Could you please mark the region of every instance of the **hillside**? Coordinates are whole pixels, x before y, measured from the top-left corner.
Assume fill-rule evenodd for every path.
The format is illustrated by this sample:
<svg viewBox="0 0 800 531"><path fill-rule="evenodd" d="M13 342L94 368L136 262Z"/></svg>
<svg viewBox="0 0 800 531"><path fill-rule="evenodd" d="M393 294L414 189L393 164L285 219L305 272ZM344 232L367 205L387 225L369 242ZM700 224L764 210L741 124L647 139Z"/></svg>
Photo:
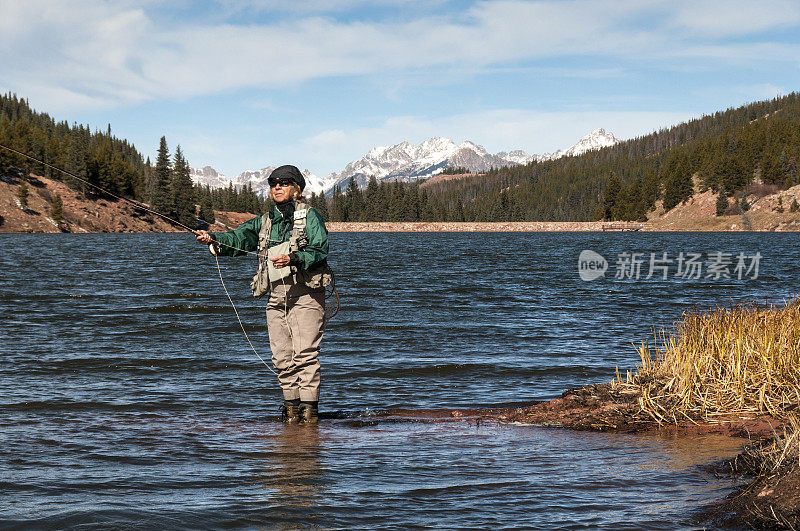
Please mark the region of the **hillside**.
<svg viewBox="0 0 800 531"><path fill-rule="evenodd" d="M644 221L658 201L668 210L690 198L693 192L693 177L699 180L701 187L717 193L722 190L736 202L749 193L746 188L758 184L780 190L800 184L800 95L793 93L785 96L716 112L691 121L585 153L521 165L490 169L480 176L430 180L422 185L417 182L367 184L365 191L350 187L328 198L325 208L331 221L508 222L538 221L549 222L591 221L599 219Z"/></svg>
<svg viewBox="0 0 800 531"><path fill-rule="evenodd" d="M755 200L747 212L729 215L716 216L716 204L718 196L709 190L693 194L689 199L665 213L661 201L657 202L655 210L649 213L643 230L654 231L800 231L800 212L790 212L789 206L794 198L800 202L800 185ZM784 212L779 212L779 197L782 203Z"/></svg>
<svg viewBox="0 0 800 531"><path fill-rule="evenodd" d="M573 156L501 168L491 168L484 173L434 177L425 182L378 181L373 175L362 190L351 179L346 190L335 188L332 197L311 194L308 202L332 222L453 223L591 222L598 219L644 221L651 230L795 230L797 216L791 211L800 181L800 94L793 94L724 111L637 138ZM45 114L37 114L23 101L5 96L0 117L0 143L23 146L32 142L34 153L38 148L30 131L41 129L43 137L54 126L53 146L60 143L50 159L61 160L85 179L46 180L53 175L19 156L0 152L0 175L9 175L20 169L43 176L32 184L30 210L22 212L14 199L13 183L6 182L2 232L59 231L47 218L49 199L57 192L65 199L65 231L139 232L173 230L164 222L139 214L126 205L103 199L89 205L82 194L85 183L97 184L119 195L151 204L158 212L174 212L183 223L193 225L200 204L200 218L211 219L214 211L260 212L267 204L250 189L192 187L187 163L178 146L171 158L163 136L156 165L141 162L141 157L127 142L111 137L110 132L90 134L88 129L57 124ZM717 217L715 199L722 192L733 205L724 216ZM82 147L76 162L67 156L75 146ZM746 214L739 210L744 201L753 207Z"/></svg>
<svg viewBox="0 0 800 531"><path fill-rule="evenodd" d="M31 176L29 180L28 210L21 209L17 196L20 181L7 178L0 181L0 233L114 232L119 233L175 232L182 231L154 215L138 211L128 203L100 198L96 200L89 199L62 183L48 178ZM684 202L666 212L659 201L641 229L647 231L800 231L800 212L790 212L789 206L795 198L800 204L800 184L791 188L755 199L749 211L742 214L715 216L717 195L709 190L696 193ZM381 231L448 231L600 231L602 222L350 222L328 222L330 232ZM252 213L216 211L216 223L210 227L212 231L223 231L232 228L253 217ZM51 200L58 193L63 201L64 221L59 228L51 217ZM462 176L442 176L443 180Z"/></svg>
<svg viewBox="0 0 800 531"><path fill-rule="evenodd" d="M150 204L158 212L171 213L171 217L192 227L198 214L194 206L200 204L199 218L211 220L213 211L261 211L266 203L248 188L237 190L230 188L212 190L202 186L193 186L188 162L178 144L171 153L165 137L161 137L155 164L144 158L131 143L112 134L110 123L105 131L91 131L89 127L56 120L45 113L34 110L26 99L10 94L0 94L0 177L20 177L24 174L33 174L62 183L78 193L99 189L105 190L116 196ZM68 225L74 229L122 231L133 230L147 230L148 223L138 223L134 212L117 212L123 216L118 222L111 213L108 220L103 219L105 211L114 207L100 203L89 212L79 212L81 208L68 209L73 218L67 220ZM29 217L17 218L14 210L6 212L14 230L47 230L49 222ZM39 181L37 188L47 196L48 186ZM67 202L75 194L61 194ZM34 200L31 211L36 213ZM156 225L155 230L165 229Z"/></svg>
<svg viewBox="0 0 800 531"><path fill-rule="evenodd" d="M136 209L130 203L100 198L95 200L89 199L61 182L44 177L32 176L27 180L29 191L27 209L22 209L17 196L21 181L5 177L0 182L0 233L56 233L60 232L91 233L113 232L118 233L179 232L184 230L173 226L159 217ZM231 226L235 227L243 221L250 218L254 214L216 212L218 222L213 225L211 230L222 231ZM57 193L63 200L63 221L60 226L51 218L52 200Z"/></svg>

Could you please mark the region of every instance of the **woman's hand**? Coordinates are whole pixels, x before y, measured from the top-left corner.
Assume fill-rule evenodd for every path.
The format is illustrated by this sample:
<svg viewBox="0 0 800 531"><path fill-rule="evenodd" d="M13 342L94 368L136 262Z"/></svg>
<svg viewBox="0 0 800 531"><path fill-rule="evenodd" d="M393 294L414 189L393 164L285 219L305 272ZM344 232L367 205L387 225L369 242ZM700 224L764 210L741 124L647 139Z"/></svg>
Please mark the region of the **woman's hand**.
<svg viewBox="0 0 800 531"><path fill-rule="evenodd" d="M273 265L276 269L280 269L290 264L290 257L285 254L280 254L282 255L277 255L269 259L272 261Z"/></svg>
<svg viewBox="0 0 800 531"><path fill-rule="evenodd" d="M203 244L207 244L211 243L212 239L210 234L206 231L202 230L197 230L199 231L194 231L194 233L198 242Z"/></svg>

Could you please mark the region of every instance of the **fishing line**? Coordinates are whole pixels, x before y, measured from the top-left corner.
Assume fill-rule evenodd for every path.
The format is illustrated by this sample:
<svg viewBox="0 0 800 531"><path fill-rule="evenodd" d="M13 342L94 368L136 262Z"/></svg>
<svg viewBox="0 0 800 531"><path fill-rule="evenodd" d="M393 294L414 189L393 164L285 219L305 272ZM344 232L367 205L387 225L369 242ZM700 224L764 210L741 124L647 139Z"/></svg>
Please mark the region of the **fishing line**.
<svg viewBox="0 0 800 531"><path fill-rule="evenodd" d="M242 322L237 309L226 287L223 279L217 254L214 255L219 274L219 277L223 288L234 310L241 328L252 350L267 368L277 376L278 374L258 353L248 335Z"/></svg>
<svg viewBox="0 0 800 531"><path fill-rule="evenodd" d="M153 214L195 235L200 235L198 231L168 216L154 210L142 203L113 193L69 171L53 165L13 148L0 144L0 147L69 176L111 197L129 204L136 208ZM234 311L241 328L251 348L256 355L268 369L277 375L273 368L268 365L255 349L245 329L237 309L225 285L222 274L217 254L213 253L215 258L220 281ZM324 325L340 311L340 301L338 292L332 282L332 295L336 297L337 304L336 311L329 317L325 315ZM214 240L214 243L242 253L259 255L257 251L249 251Z"/></svg>
<svg viewBox="0 0 800 531"><path fill-rule="evenodd" d="M152 209L142 203L132 199L117 195L73 173L43 161L37 158L0 143L0 147L44 165L50 168L63 173L111 197L128 203L141 210L154 214L171 223L178 226L195 235L198 235L198 231L166 215ZM249 251L230 245L218 241L217 244L247 254L258 254L253 251Z"/></svg>
<svg viewBox="0 0 800 531"><path fill-rule="evenodd" d="M0 147L12 152L44 165L52 169L65 174L114 198L128 203L139 209L156 215L167 221L185 229L195 235L199 235L197 231L163 214L152 209L137 201L126 198L115 194L73 173L53 165L13 148L0 144ZM242 329L253 351L260 360L274 373L275 372L263 359L254 348L241 320L239 313L225 285L222 275L221 268L217 255L214 254L219 275L223 288L233 308ZM225 244L221 242L214 242L218 245L221 245L248 254L256 254L256 253Z"/></svg>

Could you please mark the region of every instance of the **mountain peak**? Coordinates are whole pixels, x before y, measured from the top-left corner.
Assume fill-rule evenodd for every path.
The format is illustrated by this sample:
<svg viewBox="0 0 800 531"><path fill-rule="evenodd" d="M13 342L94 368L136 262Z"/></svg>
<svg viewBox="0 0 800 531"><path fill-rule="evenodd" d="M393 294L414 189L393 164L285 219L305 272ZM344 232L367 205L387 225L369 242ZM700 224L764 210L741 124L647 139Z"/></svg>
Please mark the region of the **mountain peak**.
<svg viewBox="0 0 800 531"><path fill-rule="evenodd" d="M254 191L262 197L266 197L269 192L268 178L276 166L267 166L257 170L247 170L240 173L231 179L219 173L213 168L208 165L200 169L196 168L190 168L190 174L194 183L213 188L227 188L232 183L236 189L242 189L250 185ZM320 194L329 189L332 185L312 173L307 168L301 172L307 182L303 194L307 196L313 193Z"/></svg>
<svg viewBox="0 0 800 531"><path fill-rule="evenodd" d="M536 157L539 161L546 160L551 160L567 156L578 156L587 152L611 146L620 141L611 133L602 128L597 128L581 138L577 143L570 147L553 153L548 153Z"/></svg>
<svg viewBox="0 0 800 531"><path fill-rule="evenodd" d="M330 179L338 186L354 177L359 186L364 187L371 176L387 181L398 180L406 182L429 178L439 173L448 167L465 167L474 172L482 172L494 167L522 164L529 162L532 158L520 150L515 151L511 157L504 152L496 155L489 154L484 147L469 141L465 141L458 145L449 138L438 136L426 140L415 146L408 141L389 147L373 148L362 158L347 165L343 171L330 174L326 179Z"/></svg>
<svg viewBox="0 0 800 531"><path fill-rule="evenodd" d="M372 175L382 181L414 181L435 176L448 167L461 167L475 173L485 172L491 168L529 164L532 160L543 161L568 156L576 156L589 151L613 145L618 142L614 135L602 128L596 128L582 138L573 146L555 153L532 156L522 150L502 151L495 154L489 153L484 147L469 140L457 144L448 138L439 136L433 137L415 145L406 140L391 146L377 146L368 151L363 158L351 162L340 172L334 172L320 179L307 169L302 171L307 183L305 193L324 193L354 178L359 186L364 188ZM226 187L232 182L238 189L250 184L255 191L264 197L269 191L267 179L275 166L268 166L258 170L244 171L231 180L208 166L201 169L192 168L192 178L195 182L215 188Z"/></svg>
<svg viewBox="0 0 800 531"><path fill-rule="evenodd" d="M226 176L218 172L210 166L207 165L202 168L190 168L190 177L194 183L215 188L227 187L230 181Z"/></svg>

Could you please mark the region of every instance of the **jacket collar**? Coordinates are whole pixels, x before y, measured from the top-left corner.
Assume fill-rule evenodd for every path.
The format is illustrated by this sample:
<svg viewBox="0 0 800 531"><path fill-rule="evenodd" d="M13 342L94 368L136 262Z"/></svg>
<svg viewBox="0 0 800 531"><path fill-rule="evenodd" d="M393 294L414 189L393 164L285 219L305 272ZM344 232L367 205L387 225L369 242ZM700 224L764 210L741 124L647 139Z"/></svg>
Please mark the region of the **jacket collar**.
<svg viewBox="0 0 800 531"><path fill-rule="evenodd" d="M270 218L274 221L284 218L292 221L295 208L295 202L291 200L281 205L281 209L280 210L276 204L272 204L269 211L270 213Z"/></svg>

